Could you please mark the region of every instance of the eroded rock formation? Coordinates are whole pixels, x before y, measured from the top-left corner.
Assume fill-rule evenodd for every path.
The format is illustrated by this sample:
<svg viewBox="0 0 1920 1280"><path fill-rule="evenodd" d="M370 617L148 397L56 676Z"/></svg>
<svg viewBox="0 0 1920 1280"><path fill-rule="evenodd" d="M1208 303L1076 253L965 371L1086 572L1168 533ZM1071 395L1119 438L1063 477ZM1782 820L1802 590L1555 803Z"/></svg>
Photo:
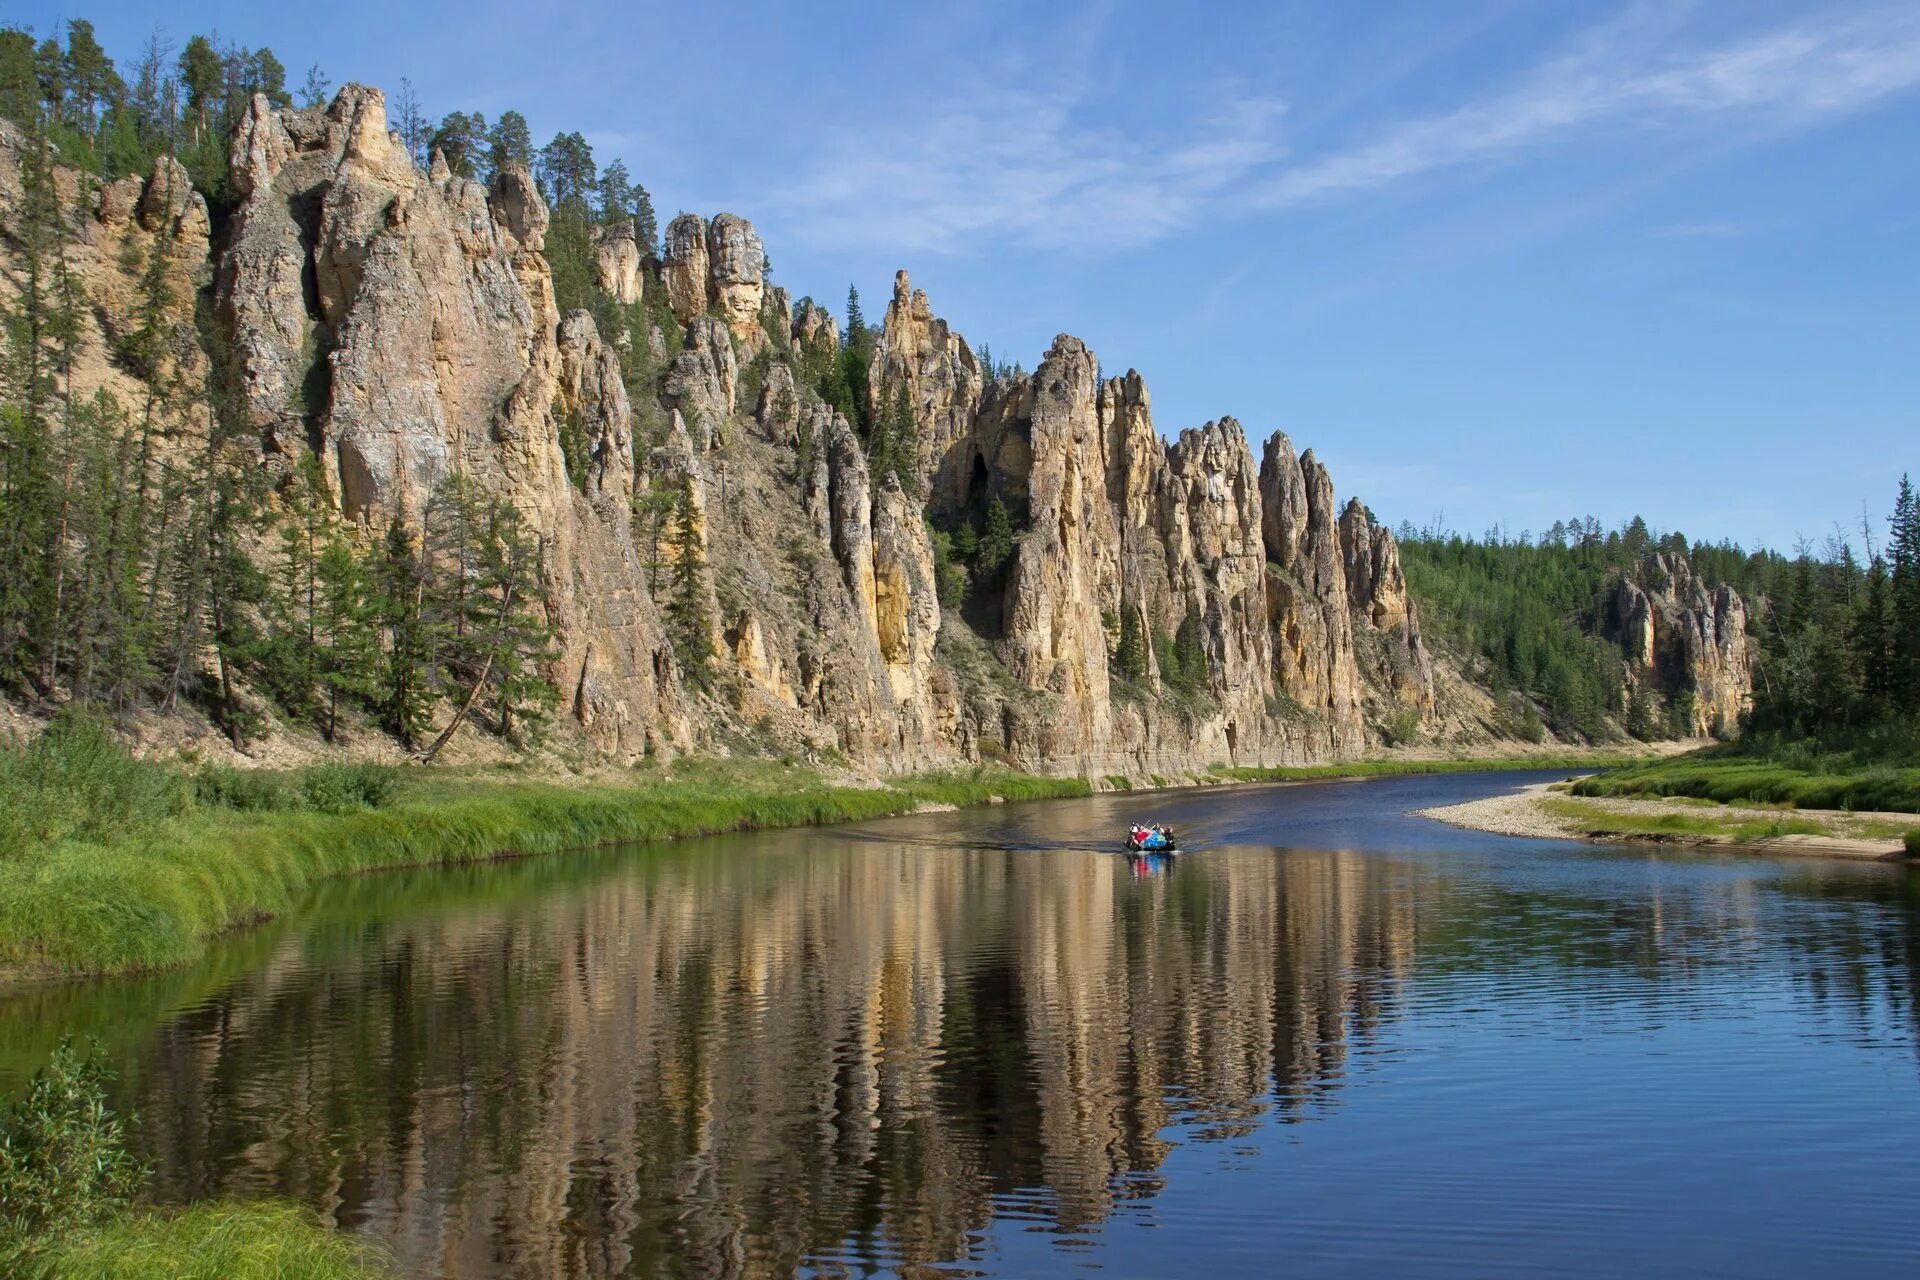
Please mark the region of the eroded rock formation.
<svg viewBox="0 0 1920 1280"><path fill-rule="evenodd" d="M586 267L615 304L662 300L678 322L602 334L588 311L559 315L547 253L548 209L530 173L507 165L487 185L411 164L378 90L349 84L326 109L285 109L254 98L234 134L230 176L239 202L215 247L206 206L175 162L97 189L76 252L97 318L74 376L134 398L145 375L112 358L113 332L135 314L133 263L164 246L175 325L190 335L193 291L206 280L264 467L281 478L316 456L340 514L371 536L391 521L416 522L439 481L456 471L515 506L539 539L556 650L548 674L585 737L615 757L682 749L806 749L893 769L1002 758L1032 768L1133 776L1351 755L1433 713L1435 678L1394 538L1356 499L1337 509L1332 476L1277 432L1256 452L1232 417L1163 439L1138 372L1107 378L1085 343L1062 333L1031 375L995 377L901 271L866 365L869 402L851 415L877 424L906 402L917 466L870 468L864 432L819 394L843 342L830 313L768 286L759 234L735 214L675 217L658 264L643 258L630 223L600 230ZM1615 599L1616 630L1643 679L1694 693L1698 729L1732 723L1750 697L1742 602L1694 582L1684 561L1655 561ZM996 507L1017 533L1005 563L941 574L949 539L976 539ZM674 589L714 653L712 672L686 667L664 604ZM0 198L18 196L20 139L0 125Z"/></svg>
<svg viewBox="0 0 1920 1280"><path fill-rule="evenodd" d="M1751 657L1747 641L1747 609L1741 597L1725 584L1711 588L1697 579L1685 555L1654 552L1644 557L1637 580L1623 576L1615 586L1607 620L1637 681L1685 707L1690 702L1689 727L1696 735L1731 733L1752 705Z"/></svg>

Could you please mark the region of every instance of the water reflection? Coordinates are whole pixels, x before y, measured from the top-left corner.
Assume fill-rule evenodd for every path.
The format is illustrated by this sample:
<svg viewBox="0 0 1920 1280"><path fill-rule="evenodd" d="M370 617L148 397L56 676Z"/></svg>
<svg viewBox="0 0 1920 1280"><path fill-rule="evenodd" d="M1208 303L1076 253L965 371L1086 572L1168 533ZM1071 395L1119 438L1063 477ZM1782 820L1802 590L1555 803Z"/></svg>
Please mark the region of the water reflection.
<svg viewBox="0 0 1920 1280"><path fill-rule="evenodd" d="M296 1197L389 1244L413 1274L462 1276L783 1275L804 1268L966 1269L997 1229L1025 1222L1067 1240L1100 1233L1119 1210L1165 1191L1170 1152L1187 1140L1254 1152L1293 1122L1333 1117L1356 1072L1385 1073L1469 1027L1484 1041L1648 1036L1735 1008L1745 992L1790 986L1801 1037L1835 1026L1857 1043L1898 1046L1910 1076L1916 954L1911 901L1895 878L1856 872L1734 872L1707 861L1466 854L1420 857L1223 845L1156 865L1077 847L1079 831L1040 833L1024 849L939 847L954 818L843 835L820 832L711 841L663 851L347 884L188 1010L130 1043L131 1079L164 1199L261 1193ZM1078 816L1019 820L1108 826L1097 807ZM1779 928L1788 893L1796 925Z"/></svg>

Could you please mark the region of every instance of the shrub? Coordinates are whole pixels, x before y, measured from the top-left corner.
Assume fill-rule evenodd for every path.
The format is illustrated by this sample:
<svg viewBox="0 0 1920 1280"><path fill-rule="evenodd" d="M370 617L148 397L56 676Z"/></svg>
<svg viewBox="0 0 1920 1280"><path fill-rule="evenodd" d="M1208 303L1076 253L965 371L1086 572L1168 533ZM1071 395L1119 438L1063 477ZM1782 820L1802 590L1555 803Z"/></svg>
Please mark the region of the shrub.
<svg viewBox="0 0 1920 1280"><path fill-rule="evenodd" d="M94 842L145 830L188 805L187 789L178 775L163 765L135 760L115 738L109 720L95 712L72 709L55 718L36 740L24 747L0 747L0 857L22 854L66 838Z"/></svg>
<svg viewBox="0 0 1920 1280"><path fill-rule="evenodd" d="M122 1122L107 1108L104 1083L109 1073L92 1052L81 1054L69 1040L63 1040L48 1065L40 1070L0 1123L0 1260L23 1257L40 1242L99 1221L126 1208L145 1177L145 1165L125 1149Z"/></svg>
<svg viewBox="0 0 1920 1280"><path fill-rule="evenodd" d="M1905 833L1904 840L1905 850L1908 855L1920 857L1920 826L1909 830Z"/></svg>
<svg viewBox="0 0 1920 1280"><path fill-rule="evenodd" d="M221 765L205 765L193 777L194 802L202 807L243 812L259 812L297 808L297 802L283 775L262 770L244 770Z"/></svg>
<svg viewBox="0 0 1920 1280"><path fill-rule="evenodd" d="M392 796L397 780L393 769L370 763L320 765L305 770L301 777L301 790L305 808L321 813L342 813L383 807Z"/></svg>

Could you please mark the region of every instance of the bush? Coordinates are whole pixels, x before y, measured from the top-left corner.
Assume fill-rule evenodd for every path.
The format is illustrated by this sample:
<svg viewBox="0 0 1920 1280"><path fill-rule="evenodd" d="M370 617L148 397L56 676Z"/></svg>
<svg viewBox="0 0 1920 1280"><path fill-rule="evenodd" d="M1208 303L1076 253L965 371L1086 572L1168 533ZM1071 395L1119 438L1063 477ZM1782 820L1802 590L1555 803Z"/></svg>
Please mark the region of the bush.
<svg viewBox="0 0 1920 1280"><path fill-rule="evenodd" d="M242 812L258 812L284 810L298 807L293 792L282 775L262 770L244 770L221 765L202 766L193 779L194 802L201 807Z"/></svg>
<svg viewBox="0 0 1920 1280"><path fill-rule="evenodd" d="M305 808L320 813L343 813L383 807L392 796L397 780L393 769L370 763L320 765L305 770L301 776L301 790Z"/></svg>
<svg viewBox="0 0 1920 1280"><path fill-rule="evenodd" d="M397 776L391 768L369 763L321 764L296 771L247 770L215 765L204 766L193 778L194 801L202 807L237 812L297 812L346 813L383 807L393 793Z"/></svg>
<svg viewBox="0 0 1920 1280"><path fill-rule="evenodd" d="M1910 829L1905 833L1904 840L1905 850L1908 855L1920 857L1920 827Z"/></svg>
<svg viewBox="0 0 1920 1280"><path fill-rule="evenodd" d="M95 712L71 709L55 718L38 738L24 747L0 747L0 857L18 856L66 839L95 842L145 830L189 804L188 789L177 773L159 764L135 760L115 738L110 721Z"/></svg>
<svg viewBox="0 0 1920 1280"><path fill-rule="evenodd" d="M24 1258L50 1239L98 1222L126 1208L145 1177L145 1165L125 1149L122 1122L107 1108L104 1084L109 1074L93 1053L81 1054L69 1040L63 1040L48 1065L40 1070L0 1123L0 1260Z"/></svg>

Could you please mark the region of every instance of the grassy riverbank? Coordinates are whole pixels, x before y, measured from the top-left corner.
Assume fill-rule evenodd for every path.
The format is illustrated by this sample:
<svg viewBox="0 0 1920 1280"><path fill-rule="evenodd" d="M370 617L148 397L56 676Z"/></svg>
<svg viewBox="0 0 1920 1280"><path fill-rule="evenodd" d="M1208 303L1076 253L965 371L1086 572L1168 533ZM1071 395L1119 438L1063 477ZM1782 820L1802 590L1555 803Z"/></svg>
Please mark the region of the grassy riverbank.
<svg viewBox="0 0 1920 1280"><path fill-rule="evenodd" d="M284 912L324 878L386 868L457 863L619 842L873 819L922 807L1086 795L1086 780L1043 778L991 768L913 777L870 786L836 784L811 771L764 762L690 762L558 780L533 779L515 771L325 766L296 771L188 770L130 759L98 726L77 722L57 725L26 749L0 751L0 979L136 971L184 963L222 932Z"/></svg>
<svg viewBox="0 0 1920 1280"><path fill-rule="evenodd" d="M107 1104L108 1069L97 1053L64 1040L0 1116L0 1273L23 1280L269 1280L378 1280L392 1274L376 1251L337 1232L307 1210L277 1202L209 1202L174 1211L133 1207L151 1168L128 1147L126 1123Z"/></svg>
<svg viewBox="0 0 1920 1280"><path fill-rule="evenodd" d="M1733 743L1613 770L1577 783L1574 794L1587 797L1634 796L1690 797L1727 804L1760 804L1800 809L1920 812L1920 725L1896 722L1866 730L1833 732L1819 737L1755 733Z"/></svg>

